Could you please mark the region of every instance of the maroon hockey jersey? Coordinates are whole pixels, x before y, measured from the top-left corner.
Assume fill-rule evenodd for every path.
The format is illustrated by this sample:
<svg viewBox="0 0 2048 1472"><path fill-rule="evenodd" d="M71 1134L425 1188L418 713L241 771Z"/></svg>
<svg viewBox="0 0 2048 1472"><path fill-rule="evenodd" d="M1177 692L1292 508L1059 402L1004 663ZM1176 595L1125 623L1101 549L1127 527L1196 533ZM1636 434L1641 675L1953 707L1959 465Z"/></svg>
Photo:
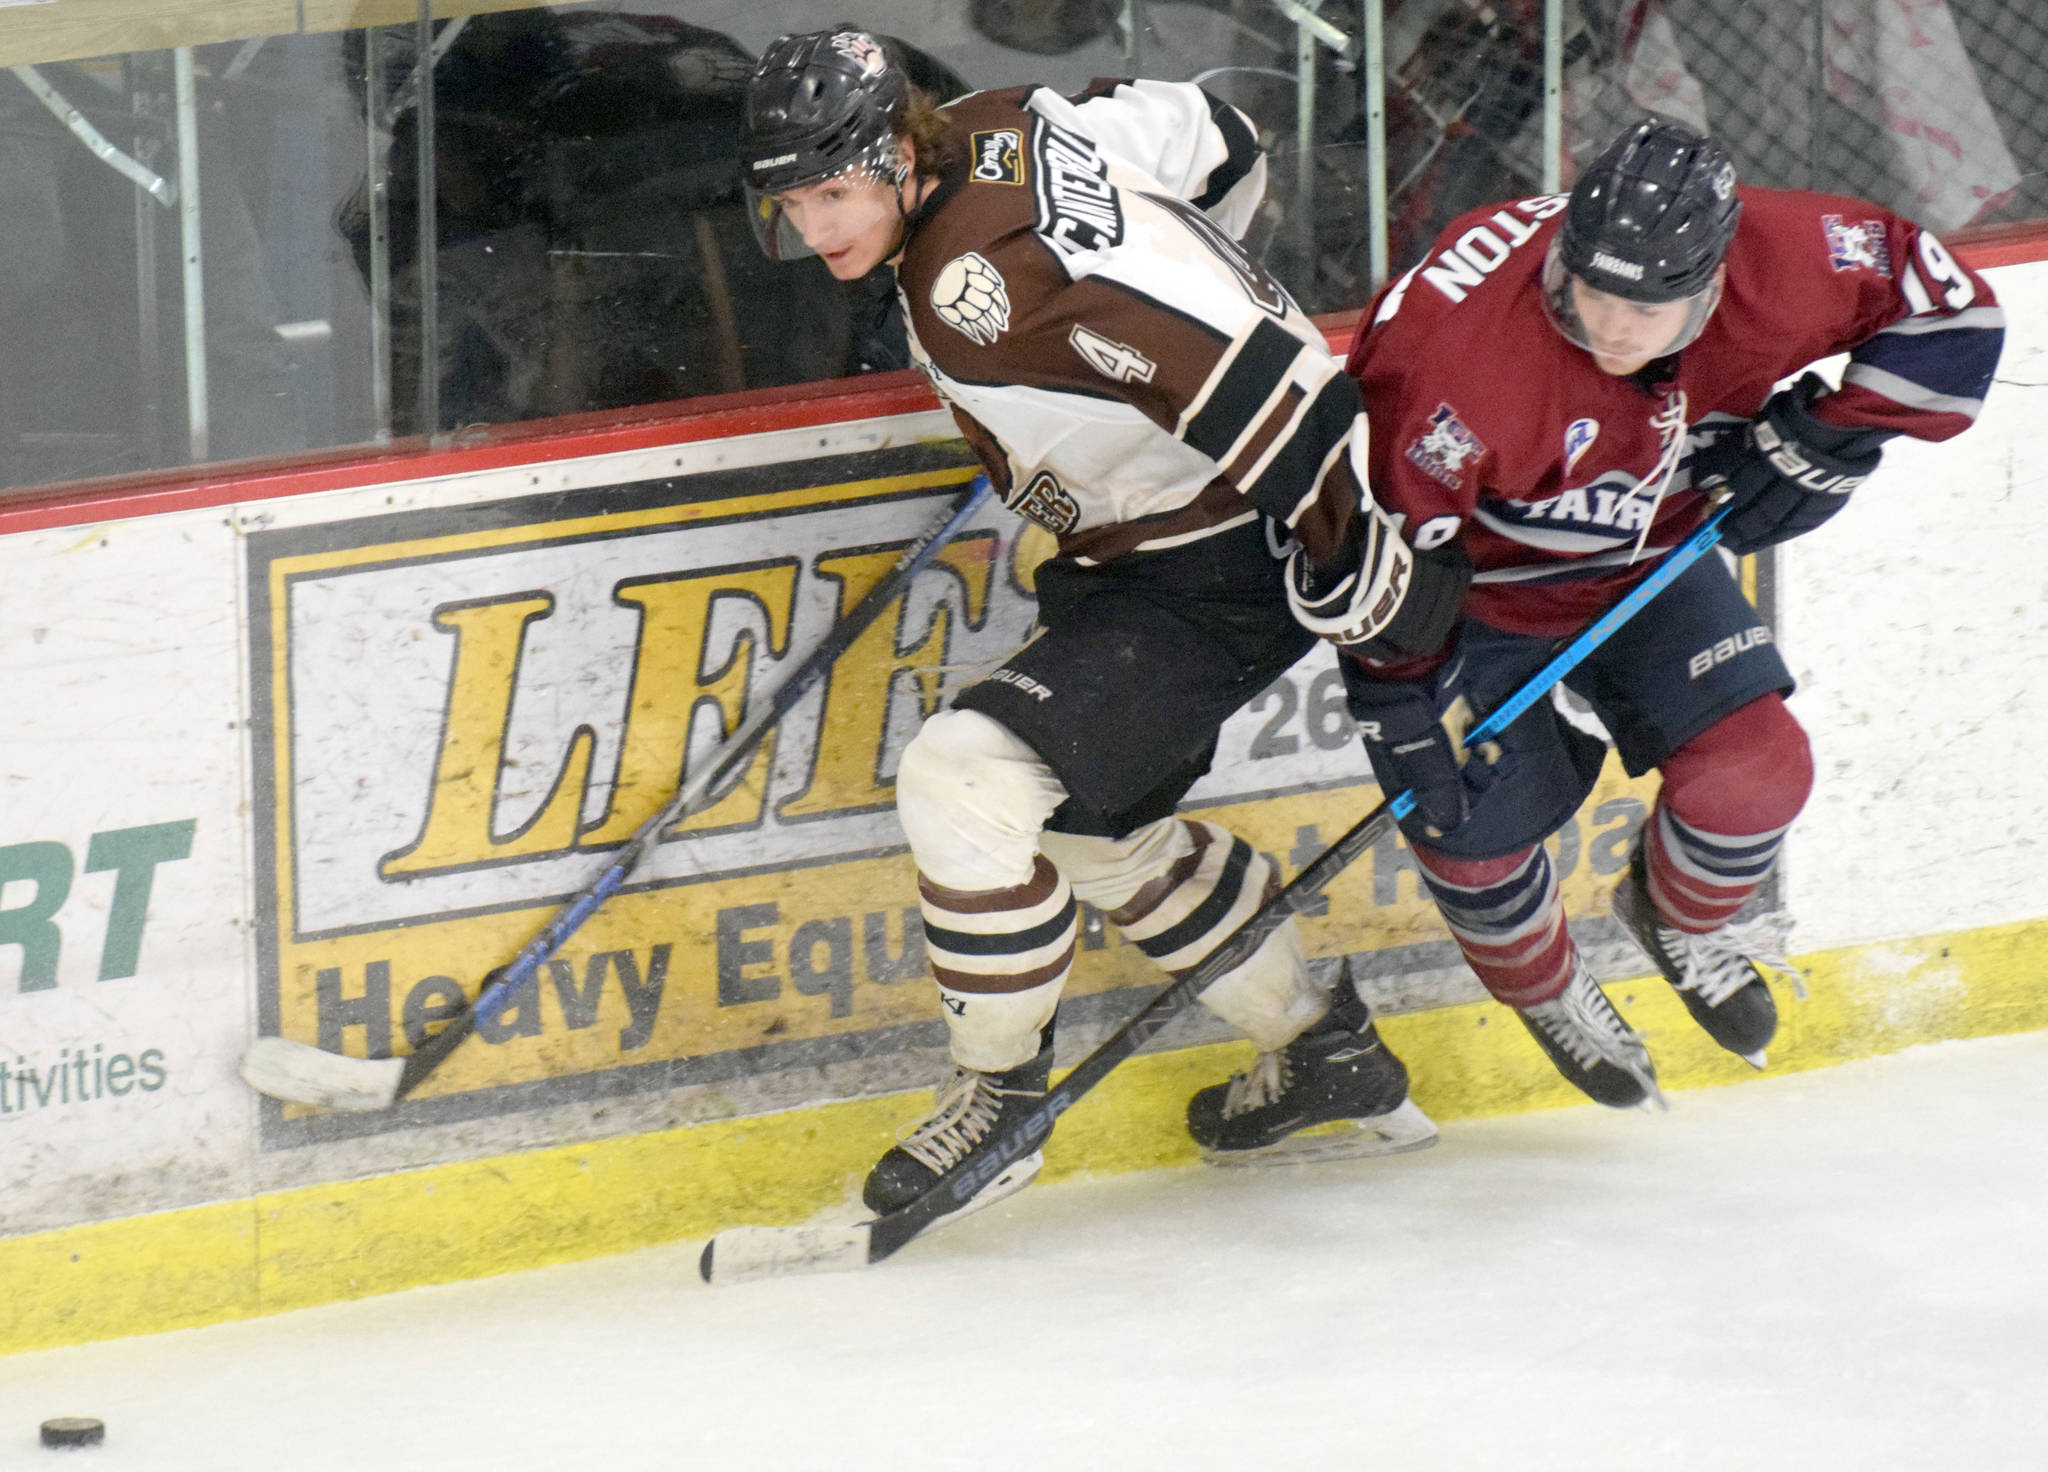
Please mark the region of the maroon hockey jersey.
<svg viewBox="0 0 2048 1472"><path fill-rule="evenodd" d="M1872 204L1847 197L1743 188L1740 227L1728 251L1725 295L1695 343L1629 378L1608 375L1550 324L1542 301L1541 268L1566 200L1552 195L1472 211L1448 226L1424 260L1381 292L1362 321L1347 364L1362 390L1371 429L1370 487L1382 506L1405 517L1405 534L1426 549L1460 536L1477 570L1466 612L1497 628L1546 637L1577 631L1647 573L1654 558L1702 524L1711 506L1690 484L1690 452L1704 434L1754 417L1781 381L1838 352L1850 354L1840 389L1815 404L1823 420L1940 441L1962 431L1977 415L2002 343L2003 317L1988 286L1927 231Z"/></svg>

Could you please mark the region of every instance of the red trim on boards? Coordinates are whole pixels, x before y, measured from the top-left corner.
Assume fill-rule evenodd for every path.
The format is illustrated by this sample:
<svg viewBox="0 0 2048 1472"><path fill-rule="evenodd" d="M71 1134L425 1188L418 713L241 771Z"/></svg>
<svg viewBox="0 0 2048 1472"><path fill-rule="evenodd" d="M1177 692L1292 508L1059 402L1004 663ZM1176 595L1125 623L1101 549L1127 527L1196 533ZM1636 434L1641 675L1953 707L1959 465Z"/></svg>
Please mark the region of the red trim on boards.
<svg viewBox="0 0 2048 1472"><path fill-rule="evenodd" d="M2030 221L2021 223L1973 228L1942 237L1966 264L1977 270L2048 260L2048 222Z"/></svg>
<svg viewBox="0 0 2048 1472"><path fill-rule="evenodd" d="M235 462L0 493L0 534L105 521L482 471L929 411L939 405L918 373L905 371L464 431L445 437L437 448L416 437L380 447L353 446L276 460Z"/></svg>

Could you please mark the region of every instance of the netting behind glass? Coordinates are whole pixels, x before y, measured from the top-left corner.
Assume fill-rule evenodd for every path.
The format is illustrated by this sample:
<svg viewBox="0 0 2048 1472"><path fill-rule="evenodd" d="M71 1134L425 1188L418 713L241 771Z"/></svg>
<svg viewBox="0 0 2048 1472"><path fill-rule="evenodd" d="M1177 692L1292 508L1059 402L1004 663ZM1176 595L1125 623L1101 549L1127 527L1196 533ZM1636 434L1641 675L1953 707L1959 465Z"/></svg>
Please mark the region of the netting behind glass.
<svg viewBox="0 0 2048 1472"><path fill-rule="evenodd" d="M1388 260L1396 272L1415 259L1450 218L1481 203L1563 186L1619 131L1646 115L1670 117L1713 135L1730 149L1747 183L1861 195L1944 231L2048 215L2048 4L2027 0L1565 0L1558 18L1560 90L1554 157L1544 131L1544 8L1542 0L1387 0L1384 9ZM1366 225L1361 142L1372 76L1352 58L1324 48L1317 62L1326 82L1317 117L1316 256L1284 262L1299 293L1325 311L1357 300ZM1231 13L1277 37L1287 28L1284 7L1238 0ZM1289 132L1283 97L1259 99L1276 134ZM1346 33L1363 35L1363 9L1351 5ZM1292 173L1283 169L1280 208L1289 207Z"/></svg>
<svg viewBox="0 0 2048 1472"><path fill-rule="evenodd" d="M416 0L300 8L293 34L240 36L233 10L172 16L145 0L104 0L83 32L64 6L15 6L0 36L0 286L0 488L307 450L744 391L900 367L907 361L888 275L842 286L813 262L778 266L758 254L742 214L734 155L745 76L775 35L852 20L887 35L918 82L941 97L1034 81L1074 92L1099 75L1195 80L1250 115L1272 155L1271 189L1249 244L1313 312L1358 307L1464 209L1562 186L1621 128L1654 112L1720 137L1750 183L1856 193L1944 230L2048 217L2048 0L1546 0L1416 0L616 0L558 7L459 0L418 18ZM421 210L422 145L432 150L433 209ZM1546 34L1554 32L1557 96L1546 107ZM138 49L82 56L132 33Z"/></svg>

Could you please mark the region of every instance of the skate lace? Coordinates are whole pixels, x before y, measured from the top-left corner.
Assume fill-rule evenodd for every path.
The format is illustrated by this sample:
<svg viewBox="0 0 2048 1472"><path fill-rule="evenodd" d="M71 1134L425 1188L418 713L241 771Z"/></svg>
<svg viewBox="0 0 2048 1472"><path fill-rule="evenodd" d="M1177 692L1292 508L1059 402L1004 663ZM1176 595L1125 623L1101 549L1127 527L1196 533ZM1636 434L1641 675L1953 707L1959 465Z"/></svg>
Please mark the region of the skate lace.
<svg viewBox="0 0 2048 1472"><path fill-rule="evenodd" d="M1260 1054L1249 1069L1230 1080L1223 1104L1223 1115L1228 1119L1263 1107L1280 1097L1292 1082L1292 1073L1284 1050Z"/></svg>
<svg viewBox="0 0 2048 1472"><path fill-rule="evenodd" d="M1582 970L1556 999L1527 1009L1528 1013L1579 1066L1588 1070L1602 1062L1619 1068L1634 1077L1661 1106L1666 1104L1654 1078L1647 1048L1613 1009L1588 975Z"/></svg>
<svg viewBox="0 0 2048 1472"><path fill-rule="evenodd" d="M1726 925L1705 935L1682 932L1660 924L1659 940L1681 969L1681 979L1674 984L1680 991L1692 991L1710 1006L1718 1006L1758 976L1757 968L1767 967L1787 977L1802 1001L1807 995L1802 975L1785 956L1794 922L1789 915L1769 914Z"/></svg>
<svg viewBox="0 0 2048 1472"><path fill-rule="evenodd" d="M1024 1091L998 1089L986 1074L960 1067L936 1095L933 1116L898 1137L905 1153L934 1172L943 1174L984 1140L999 1117L1002 1098Z"/></svg>

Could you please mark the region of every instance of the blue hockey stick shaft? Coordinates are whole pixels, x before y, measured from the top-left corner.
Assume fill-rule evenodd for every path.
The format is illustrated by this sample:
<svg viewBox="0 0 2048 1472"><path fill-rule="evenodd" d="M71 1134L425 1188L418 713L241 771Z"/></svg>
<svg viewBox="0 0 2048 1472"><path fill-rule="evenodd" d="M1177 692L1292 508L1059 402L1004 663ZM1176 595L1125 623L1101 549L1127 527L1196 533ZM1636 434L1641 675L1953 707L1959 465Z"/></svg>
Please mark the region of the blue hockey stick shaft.
<svg viewBox="0 0 2048 1472"><path fill-rule="evenodd" d="M594 882L559 909L503 969L495 973L472 1003L406 1059L397 1084L396 1098L406 1097L483 1021L493 1020L516 992L619 890L664 829L681 819L751 756L765 732L806 695L814 683L890 605L979 511L992 492L986 475L977 475L944 522L907 547L896 565L835 626L762 708L742 722L703 770L692 775L670 802L645 822Z"/></svg>
<svg viewBox="0 0 2048 1472"><path fill-rule="evenodd" d="M1189 973L1162 990L1019 1118L1015 1129L997 1140L970 1168L942 1178L922 1196L868 1224L867 1261L876 1262L895 1252L937 1219L962 1207L990 1180L1041 1145L1061 1116L1113 1069L1136 1052L1217 979L1247 960L1286 919L1300 910L1414 806L1413 793L1405 791L1379 805L1331 845ZM1685 541L1666 553L1653 573L1578 636L1467 736L1467 745L1493 738L1537 702L1654 597L1720 541L1720 512ZM700 1260L700 1273L711 1280L716 1242L714 1237Z"/></svg>
<svg viewBox="0 0 2048 1472"><path fill-rule="evenodd" d="M1550 690L1644 606L1721 540L1720 526L1726 511L1717 512L1689 538L1666 553L1653 573L1580 634L1495 711L1468 732L1463 743L1469 748L1496 737L1531 707L1550 694ZM1403 791L1388 803L1396 820L1407 815L1415 805L1413 792Z"/></svg>

